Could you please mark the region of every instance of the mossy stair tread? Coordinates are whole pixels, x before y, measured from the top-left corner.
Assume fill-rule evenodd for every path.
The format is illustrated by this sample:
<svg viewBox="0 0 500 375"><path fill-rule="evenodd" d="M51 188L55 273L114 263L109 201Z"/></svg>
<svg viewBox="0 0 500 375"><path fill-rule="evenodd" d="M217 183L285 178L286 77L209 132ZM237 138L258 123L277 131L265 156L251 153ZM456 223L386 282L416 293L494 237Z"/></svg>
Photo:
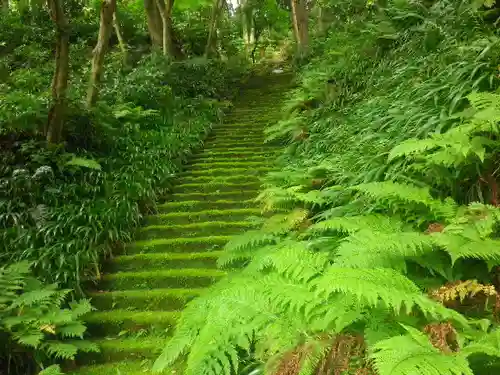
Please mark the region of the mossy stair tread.
<svg viewBox="0 0 500 375"><path fill-rule="evenodd" d="M111 290L143 289L166 288L197 288L206 287L212 284L226 274L226 272L215 269L189 268L183 268L181 269L149 270L136 272L130 271L119 272L107 274L101 278L101 283L106 289Z"/></svg>
<svg viewBox="0 0 500 375"><path fill-rule="evenodd" d="M134 361L126 360L124 361L93 365L82 367L73 372L66 372L67 375L175 375L173 374L180 375L175 369L169 369L159 373L153 373L151 369L153 365L153 361Z"/></svg>
<svg viewBox="0 0 500 375"><path fill-rule="evenodd" d="M119 335L124 332L131 333L146 329L159 328L165 331L174 327L180 316L180 311L132 311L124 309L115 309L108 311L99 311L88 314L84 318L89 331L95 337L108 335Z"/></svg>
<svg viewBox="0 0 500 375"><path fill-rule="evenodd" d="M229 169L225 168L203 169L190 169L189 171L183 172L178 175L183 176L190 174L192 175L203 176L211 176L209 175L218 176L226 176L232 174L244 174L246 173L255 175L260 174L261 175L274 169L272 166L264 166L266 167L232 168Z"/></svg>
<svg viewBox="0 0 500 375"><path fill-rule="evenodd" d="M239 209L223 209L221 210L213 209L197 211L177 212L161 213L148 217L158 222L167 221L181 220L198 221L206 220L208 218L214 219L217 218L224 218L248 216L257 216L262 214L262 210L257 208L243 208Z"/></svg>
<svg viewBox="0 0 500 375"><path fill-rule="evenodd" d="M222 246L230 240L232 236L207 236L203 237L181 238L160 238L133 242L127 246L127 254L143 252L170 251L168 252L177 251L185 251L193 248L204 249L207 251Z"/></svg>
<svg viewBox="0 0 500 375"><path fill-rule="evenodd" d="M173 193L191 193L210 192L215 193L219 191L236 191L240 190L245 191L259 191L261 184L258 180L254 180L254 182L230 183L221 182L207 183L189 183L177 185L173 188Z"/></svg>
<svg viewBox="0 0 500 375"><path fill-rule="evenodd" d="M214 251L210 252L179 252L167 253L163 252L159 253L148 253L119 256L113 259L110 268L116 271L132 271L138 269L146 269L179 268L216 268L217 259L223 254L223 251Z"/></svg>
<svg viewBox="0 0 500 375"><path fill-rule="evenodd" d="M187 302L200 295L207 289L205 288L179 289L169 288L161 289L139 290L102 291L90 293L93 305L102 310L123 309L132 306L146 310L178 311L184 307Z"/></svg>
<svg viewBox="0 0 500 375"><path fill-rule="evenodd" d="M186 176L178 179L179 184L201 184L205 185L216 184L227 184L242 183L251 183L260 182L260 178L258 176L246 174L235 174L237 175L216 176L218 177L210 176Z"/></svg>
<svg viewBox="0 0 500 375"><path fill-rule="evenodd" d="M172 225L163 225L163 224L144 226L146 227L141 228L140 232L147 232L153 230L167 230L176 231L180 233L184 230L198 230L208 228L212 230L227 227L234 228L232 227L243 228L251 228L260 224L249 221L234 222L218 221L207 221L205 222L201 222L184 224Z"/></svg>
<svg viewBox="0 0 500 375"><path fill-rule="evenodd" d="M235 168L247 168L251 169L256 168L268 168L273 165L267 160L258 161L252 162L248 161L228 160L230 161L217 162L201 161L197 161L191 164L189 167L191 170L196 169L209 169L228 168L226 167Z"/></svg>
<svg viewBox="0 0 500 375"><path fill-rule="evenodd" d="M182 209L184 211L195 212L208 209L238 209L255 207L256 205L255 200L256 196L249 197L248 199L230 199L235 197L229 197L219 197L222 199L208 200L185 200L187 199L171 202L167 202L160 205L158 207L159 212L168 212L177 211Z"/></svg>

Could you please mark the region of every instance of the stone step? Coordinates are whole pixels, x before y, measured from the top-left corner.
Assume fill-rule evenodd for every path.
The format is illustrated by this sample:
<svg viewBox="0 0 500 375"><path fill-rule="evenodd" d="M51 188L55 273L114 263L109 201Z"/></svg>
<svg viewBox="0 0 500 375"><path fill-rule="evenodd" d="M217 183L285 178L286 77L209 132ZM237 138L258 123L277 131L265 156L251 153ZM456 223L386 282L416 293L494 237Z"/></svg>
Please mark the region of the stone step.
<svg viewBox="0 0 500 375"><path fill-rule="evenodd" d="M132 306L137 309L148 310L173 311L180 310L184 307L186 303L203 293L204 288L196 289L168 289L136 290L111 291L98 291L90 293L89 296L92 300L92 304L99 310L126 309Z"/></svg>
<svg viewBox="0 0 500 375"><path fill-rule="evenodd" d="M128 272L121 272L103 275L100 285L101 289L112 291L121 290L138 289L177 288L200 288L210 286L226 274L225 272L219 270L209 269L177 269L148 271Z"/></svg>
<svg viewBox="0 0 500 375"><path fill-rule="evenodd" d="M148 253L171 252L192 252L213 251L220 250L229 240L232 236L226 236L214 235L213 236L186 238L177 238L167 239L163 238L150 240L136 241L127 245L126 250L126 254L141 254Z"/></svg>
<svg viewBox="0 0 500 375"><path fill-rule="evenodd" d="M177 252L169 253L153 253L126 255L115 257L109 263L107 268L111 272L120 272L140 270L166 269L195 268L217 269L217 260L223 253L223 251L213 251L211 252L201 252L181 253Z"/></svg>
<svg viewBox="0 0 500 375"><path fill-rule="evenodd" d="M177 238L181 237L185 238L202 237L206 237L213 233L216 233L221 236L231 235L235 235L250 229L255 229L261 223L249 221L236 222L216 221L205 221L207 222L202 222L174 225L165 225L161 224L157 225L149 225L141 228L137 236L138 239L165 238Z"/></svg>

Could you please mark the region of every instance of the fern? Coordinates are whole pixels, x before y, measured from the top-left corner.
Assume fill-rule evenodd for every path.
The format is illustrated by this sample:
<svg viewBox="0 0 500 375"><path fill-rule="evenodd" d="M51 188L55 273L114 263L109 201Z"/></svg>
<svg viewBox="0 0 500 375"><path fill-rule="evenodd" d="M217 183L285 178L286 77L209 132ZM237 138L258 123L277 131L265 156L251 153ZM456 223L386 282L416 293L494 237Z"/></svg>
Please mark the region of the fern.
<svg viewBox="0 0 500 375"><path fill-rule="evenodd" d="M435 375L474 375L465 357L459 353L457 354L445 354L441 352L431 344L426 336L421 332L409 326L403 326L409 333L402 336L396 336L379 342L374 345L371 357L374 361L375 367L380 375L408 375L412 374Z"/></svg>

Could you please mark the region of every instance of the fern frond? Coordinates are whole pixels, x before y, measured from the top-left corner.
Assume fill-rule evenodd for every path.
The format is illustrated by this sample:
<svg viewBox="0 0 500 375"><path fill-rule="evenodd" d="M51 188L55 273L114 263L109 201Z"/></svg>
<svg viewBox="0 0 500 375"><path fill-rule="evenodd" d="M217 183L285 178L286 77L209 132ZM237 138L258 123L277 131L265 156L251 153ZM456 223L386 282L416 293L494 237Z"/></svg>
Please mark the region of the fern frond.
<svg viewBox="0 0 500 375"><path fill-rule="evenodd" d="M51 366L46 368L37 374L40 375L64 375L59 365L53 365Z"/></svg>
<svg viewBox="0 0 500 375"><path fill-rule="evenodd" d="M476 235L466 235L458 233L432 233L432 237L436 244L442 247L450 256L453 264L459 259L464 258L479 259L496 262L500 261L500 240L488 239L490 238L483 239Z"/></svg>
<svg viewBox="0 0 500 375"><path fill-rule="evenodd" d="M311 226L308 230L314 233L320 233L329 231L333 231L352 234L363 229L371 229L377 231L391 233L402 231L403 223L400 219L390 216L374 214L368 215L361 215L342 217L335 217L322 221Z"/></svg>
<svg viewBox="0 0 500 375"><path fill-rule="evenodd" d="M380 375L470 375L474 375L466 359L460 354L444 354L432 345L426 335L419 331L409 326L403 326L409 333L403 336L396 336L379 342L374 345L371 357L374 361L375 367Z"/></svg>
<svg viewBox="0 0 500 375"><path fill-rule="evenodd" d="M335 264L341 267L363 268L374 267L392 268L403 272L406 268L405 259L411 257L417 256L433 251L434 242L432 238L422 233L416 232L406 232L386 233L368 230L361 230L343 239L336 252Z"/></svg>
<svg viewBox="0 0 500 375"><path fill-rule="evenodd" d="M44 349L49 355L54 357L58 359L74 359L76 355L78 350L76 346L66 342L52 341L46 341L43 345Z"/></svg>
<svg viewBox="0 0 500 375"><path fill-rule="evenodd" d="M398 183L391 181L386 181L382 182L376 182L356 185L349 188L363 193L378 201L382 200L393 201L398 201L407 203L420 204L426 207L432 212L439 216L447 219L455 217L457 210L457 205L450 197L443 201L432 198L428 188L422 188L406 184Z"/></svg>

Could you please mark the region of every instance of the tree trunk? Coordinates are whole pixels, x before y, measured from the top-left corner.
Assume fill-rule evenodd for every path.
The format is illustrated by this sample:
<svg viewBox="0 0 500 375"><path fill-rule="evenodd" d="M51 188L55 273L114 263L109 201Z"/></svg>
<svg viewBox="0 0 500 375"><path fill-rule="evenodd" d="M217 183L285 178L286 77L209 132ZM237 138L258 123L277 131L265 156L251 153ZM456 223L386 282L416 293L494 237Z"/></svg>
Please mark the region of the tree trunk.
<svg viewBox="0 0 500 375"><path fill-rule="evenodd" d="M113 26L118 40L119 46L122 52L123 64L124 66L128 65L128 50L122 33L117 15L116 8L115 11L113 15Z"/></svg>
<svg viewBox="0 0 500 375"><path fill-rule="evenodd" d="M306 4L306 0L292 0L292 11L294 30L299 54L304 54L307 50L309 41L308 30L308 13Z"/></svg>
<svg viewBox="0 0 500 375"><path fill-rule="evenodd" d="M162 30L162 20L157 6L155 0L144 0L144 3L147 20L147 24L151 41L153 46L161 48L163 43Z"/></svg>
<svg viewBox="0 0 500 375"><path fill-rule="evenodd" d="M52 83L52 102L48 118L46 132L46 138L48 142L52 144L61 142L66 106L66 92L68 83L69 65L69 37L68 22L65 15L63 7L63 0L47 0L47 3L51 18L54 23L56 31L56 44L55 67Z"/></svg>
<svg viewBox="0 0 500 375"><path fill-rule="evenodd" d="M9 0L0 0L0 7L1 12L5 14L9 12Z"/></svg>
<svg viewBox="0 0 500 375"><path fill-rule="evenodd" d="M222 3L222 0L214 0L214 3L212 11L211 22L209 30L209 34L205 51L205 56L208 57L212 56L216 54L216 29L219 15Z"/></svg>
<svg viewBox="0 0 500 375"><path fill-rule="evenodd" d="M93 51L92 66L90 81L87 97L87 108L93 107L97 99L100 79L102 75L105 56L108 47L112 29L113 16L116 8L116 0L103 0L101 5L100 18L100 25L97 43Z"/></svg>
<svg viewBox="0 0 500 375"><path fill-rule="evenodd" d="M183 57L183 53L177 44L177 42L174 36L174 32L172 22L172 13L174 2L174 0L166 0L166 3L162 0L156 0L156 5L160 15L162 23L162 47L164 55L167 56L167 55L174 59L179 59Z"/></svg>

